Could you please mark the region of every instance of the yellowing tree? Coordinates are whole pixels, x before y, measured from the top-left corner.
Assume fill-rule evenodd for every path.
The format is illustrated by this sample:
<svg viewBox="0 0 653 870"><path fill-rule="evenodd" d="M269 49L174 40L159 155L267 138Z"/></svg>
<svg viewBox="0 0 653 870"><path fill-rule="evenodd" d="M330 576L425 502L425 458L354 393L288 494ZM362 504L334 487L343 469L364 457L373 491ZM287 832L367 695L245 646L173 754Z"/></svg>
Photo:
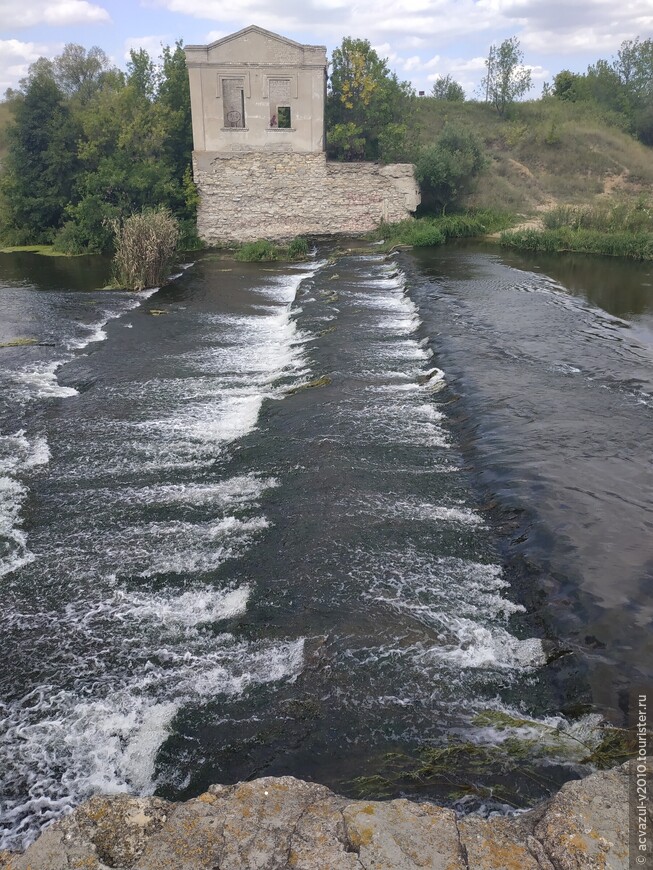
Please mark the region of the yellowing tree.
<svg viewBox="0 0 653 870"><path fill-rule="evenodd" d="M414 114L411 110L414 93L409 83L399 81L396 75L389 70L386 60L380 58L367 40L346 37L339 48L333 51L327 105L327 141L330 154L341 159L376 159L385 157L383 151L392 152L392 160L403 149L400 140L407 137Z"/></svg>

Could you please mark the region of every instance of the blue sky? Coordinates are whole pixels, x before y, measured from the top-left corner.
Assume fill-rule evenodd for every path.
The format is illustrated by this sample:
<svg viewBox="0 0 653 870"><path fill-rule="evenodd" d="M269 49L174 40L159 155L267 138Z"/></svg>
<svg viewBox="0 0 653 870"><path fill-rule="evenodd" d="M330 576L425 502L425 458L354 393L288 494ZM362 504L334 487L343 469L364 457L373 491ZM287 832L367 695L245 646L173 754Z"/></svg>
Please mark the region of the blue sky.
<svg viewBox="0 0 653 870"><path fill-rule="evenodd" d="M303 42L326 45L329 52L347 35L367 38L402 79L411 80L418 90L429 90L436 77L450 73L472 97L484 73L483 62L490 45L513 35L519 37L526 64L532 68L535 96L541 91L541 85L565 67L580 72L599 57L610 58L625 39L653 37L653 0L501 0L339 0L230 0L134 0L0 0L0 94L24 76L30 63L42 55L52 57L68 42L101 46L117 65L124 67L129 48L142 46L158 56L161 43L171 44L180 37L187 44L204 44L253 23Z"/></svg>

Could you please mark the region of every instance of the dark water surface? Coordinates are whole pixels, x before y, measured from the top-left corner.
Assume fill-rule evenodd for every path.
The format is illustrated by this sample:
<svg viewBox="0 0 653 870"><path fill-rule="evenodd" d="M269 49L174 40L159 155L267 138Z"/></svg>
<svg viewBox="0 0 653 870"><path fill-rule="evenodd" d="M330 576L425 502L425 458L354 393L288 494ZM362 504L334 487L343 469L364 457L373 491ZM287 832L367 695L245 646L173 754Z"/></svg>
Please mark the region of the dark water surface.
<svg viewBox="0 0 653 870"><path fill-rule="evenodd" d="M475 810L528 805L589 768L581 761L601 739L600 721L623 724L626 688L651 676L651 425L653 386L653 294L650 268L577 260L529 261L465 246L388 259L372 248L330 261L325 248L311 264L251 266L204 257L158 293L137 295L94 291L106 278L104 263L0 255L0 344L18 337L37 338L40 345L0 348L0 586L3 604L0 761L5 848L27 842L42 825L94 791L157 793L178 798L198 793L210 782L289 773L326 783L343 793L429 797Z"/></svg>

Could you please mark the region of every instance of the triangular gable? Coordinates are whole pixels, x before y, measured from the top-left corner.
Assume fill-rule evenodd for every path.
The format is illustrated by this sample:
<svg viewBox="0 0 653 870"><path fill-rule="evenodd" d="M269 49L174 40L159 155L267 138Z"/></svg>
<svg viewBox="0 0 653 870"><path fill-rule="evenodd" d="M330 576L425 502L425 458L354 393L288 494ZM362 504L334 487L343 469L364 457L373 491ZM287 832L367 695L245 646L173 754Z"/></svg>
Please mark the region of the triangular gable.
<svg viewBox="0 0 653 870"><path fill-rule="evenodd" d="M312 65L316 63L326 66L326 48L322 46L304 45L255 25L251 25L233 34L228 35L205 46L185 46L187 61L191 64L196 63L254 65L269 64Z"/></svg>
<svg viewBox="0 0 653 870"><path fill-rule="evenodd" d="M250 34L256 33L268 39L275 40L284 44L292 46L298 49L303 50L305 46L295 41L255 25L250 25L234 33L221 38L204 47L210 52L212 50L233 40L237 40ZM188 46L194 48L198 46Z"/></svg>

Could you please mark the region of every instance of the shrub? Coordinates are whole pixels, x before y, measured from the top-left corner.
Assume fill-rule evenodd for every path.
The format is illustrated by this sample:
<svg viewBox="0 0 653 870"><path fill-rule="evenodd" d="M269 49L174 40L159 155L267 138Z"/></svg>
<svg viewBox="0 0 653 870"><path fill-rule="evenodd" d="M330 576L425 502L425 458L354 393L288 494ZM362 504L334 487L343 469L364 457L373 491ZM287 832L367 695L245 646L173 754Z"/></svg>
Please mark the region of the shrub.
<svg viewBox="0 0 653 870"><path fill-rule="evenodd" d="M481 141L472 131L449 124L443 131L434 145L424 150L416 162L415 174L424 195L425 204L430 202L442 209L443 214L446 207L458 201L463 194L469 190L475 178L487 166Z"/></svg>
<svg viewBox="0 0 653 870"><path fill-rule="evenodd" d="M406 124L390 124L379 133L378 140L379 158L382 163L411 162L417 157L414 136Z"/></svg>
<svg viewBox="0 0 653 870"><path fill-rule="evenodd" d="M290 244L288 248L288 255L290 259L303 259L308 256L309 250L308 241L302 237L296 237Z"/></svg>
<svg viewBox="0 0 653 870"><path fill-rule="evenodd" d="M279 251L278 247L268 240L261 239L254 242L245 243L236 251L235 256L237 260L246 262L269 261L273 261L278 259Z"/></svg>
<svg viewBox="0 0 653 870"><path fill-rule="evenodd" d="M305 259L309 253L308 241L302 237L295 237L287 247L277 245L270 241L263 239L241 245L234 255L237 260L244 262L257 262L287 260L298 260Z"/></svg>
<svg viewBox="0 0 653 870"><path fill-rule="evenodd" d="M112 223L115 239L114 271L116 280L119 285L131 290L141 290L159 285L166 280L175 257L179 235L179 224L167 209L155 209L132 215L121 224L117 220Z"/></svg>
<svg viewBox="0 0 653 870"><path fill-rule="evenodd" d="M339 160L346 161L363 160L365 156L365 149L366 143L363 133L362 127L357 126L354 122L335 124L328 132L327 139L329 154Z"/></svg>

